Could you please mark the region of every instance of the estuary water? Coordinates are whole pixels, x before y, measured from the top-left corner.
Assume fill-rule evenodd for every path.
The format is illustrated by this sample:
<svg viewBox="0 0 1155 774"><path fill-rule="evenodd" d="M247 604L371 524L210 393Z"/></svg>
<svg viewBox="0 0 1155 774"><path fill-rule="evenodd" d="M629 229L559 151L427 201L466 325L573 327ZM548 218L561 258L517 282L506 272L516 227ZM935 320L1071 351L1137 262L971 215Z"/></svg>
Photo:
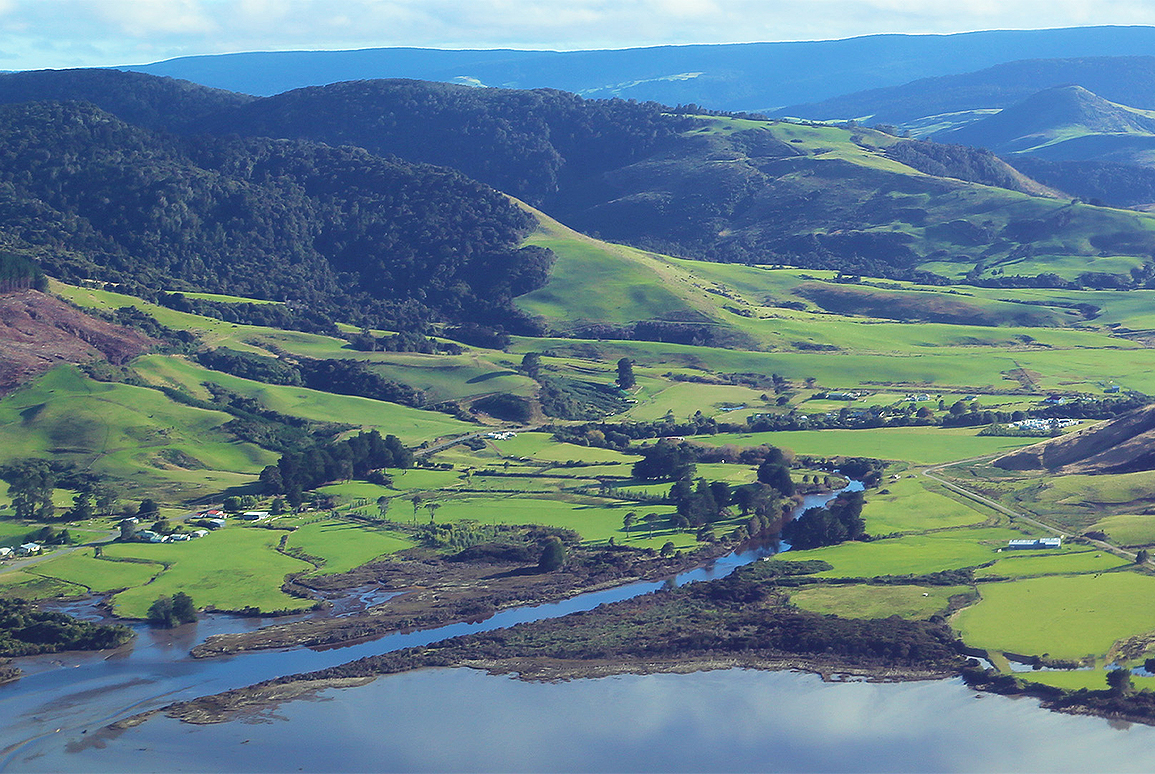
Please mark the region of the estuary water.
<svg viewBox="0 0 1155 774"><path fill-rule="evenodd" d="M659 589L663 582L646 582L583 595L559 603L506 610L480 623L463 623L322 651L297 648L206 660L191 660L187 650L211 634L254 627L266 622L217 616L169 633L141 628L135 644L113 654L71 654L22 659L26 677L0 689L0 771L718 771L1079 770L1060 733L1098 734L1121 752L1113 771L1129 769L1131 741L1155 750L1155 729L1138 727L1121 734L1100 719L1063 717L1039 709L1035 703L988 696L979 701L956 680L911 684L825 683L810 675L733 670L687 675L632 676L534 685L462 669L427 670L380 679L368 686L321 692L319 700L290 702L258 720L197 727L156 716L139 727L114 735L100 730L109 723L165 704L247 685L276 676L319 669L369 655L583 610ZM766 549L732 554L674 579L677 584L723 576L765 554ZM975 744L991 749L990 766L975 764ZM967 750L959 749L961 733L974 735ZM816 496L805 502L799 511L830 499Z"/></svg>

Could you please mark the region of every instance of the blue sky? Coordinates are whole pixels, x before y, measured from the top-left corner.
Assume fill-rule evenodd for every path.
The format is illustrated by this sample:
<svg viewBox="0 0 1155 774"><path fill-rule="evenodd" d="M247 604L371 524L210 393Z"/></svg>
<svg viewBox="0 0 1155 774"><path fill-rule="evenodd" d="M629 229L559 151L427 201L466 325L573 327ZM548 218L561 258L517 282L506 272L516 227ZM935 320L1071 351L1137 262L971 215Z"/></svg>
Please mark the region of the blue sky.
<svg viewBox="0 0 1155 774"><path fill-rule="evenodd" d="M1106 24L1155 25L1155 0L771 0L378 0L0 0L0 69L27 69L147 63L177 56L259 50L340 49L398 46L454 48L541 48L565 50L671 44L830 39L885 32L944 33L986 29L1028 29Z"/></svg>

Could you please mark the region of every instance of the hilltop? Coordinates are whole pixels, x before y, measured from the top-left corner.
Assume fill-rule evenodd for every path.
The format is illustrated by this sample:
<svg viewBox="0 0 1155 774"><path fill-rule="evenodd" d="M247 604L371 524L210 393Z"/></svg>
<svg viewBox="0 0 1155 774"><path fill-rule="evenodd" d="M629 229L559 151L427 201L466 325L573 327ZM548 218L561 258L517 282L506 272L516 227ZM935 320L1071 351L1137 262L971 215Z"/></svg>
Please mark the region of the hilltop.
<svg viewBox="0 0 1155 774"><path fill-rule="evenodd" d="M958 129L936 135L941 141L985 147L1002 154L1027 153L1054 160L1110 160L1150 164L1155 148L1155 113L1111 102L1078 85L1067 85L1042 91L993 115Z"/></svg>
<svg viewBox="0 0 1155 774"><path fill-rule="evenodd" d="M345 81L385 78L406 78L493 87L561 89L593 98L617 97L670 104L692 103L720 110L762 111L869 89L896 86L916 79L969 72L1001 63L1030 58L1128 56L1155 55L1155 30L1149 27L1088 27L1063 29L982 31L947 35L874 35L840 40L673 46L579 51L467 50L385 48L345 51L248 52L222 55L185 57L124 68L157 75L173 76L220 88L266 96L293 89ZM854 117L862 113L839 113L835 117Z"/></svg>
<svg viewBox="0 0 1155 774"><path fill-rule="evenodd" d="M1041 470L1062 475L1089 474L1116 474L1155 470L1155 452L1151 451L1155 439L1155 405L1149 405L1113 420L1018 450L995 459L992 464L1000 468L1016 471Z"/></svg>
<svg viewBox="0 0 1155 774"><path fill-rule="evenodd" d="M1121 51L1112 51L1110 56L1091 56L1071 58L1026 58L1026 52L1015 59L976 71L918 79L900 85L846 94L829 99L784 107L773 114L816 120L840 120L857 119L869 124L886 123L906 127L919 136L932 136L980 119L1048 89L1075 84L1083 87L1111 101L1144 108L1155 108L1155 56L1123 56Z"/></svg>

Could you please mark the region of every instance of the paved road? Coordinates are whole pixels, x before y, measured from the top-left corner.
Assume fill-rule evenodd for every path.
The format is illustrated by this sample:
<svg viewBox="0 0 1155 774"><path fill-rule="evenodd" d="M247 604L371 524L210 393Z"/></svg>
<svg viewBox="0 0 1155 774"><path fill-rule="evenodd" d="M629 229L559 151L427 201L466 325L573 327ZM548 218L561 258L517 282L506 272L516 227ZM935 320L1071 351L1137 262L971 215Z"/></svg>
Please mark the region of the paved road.
<svg viewBox="0 0 1155 774"><path fill-rule="evenodd" d="M112 540L120 534L119 530L106 532L102 537L79 544L68 546L63 546L49 552L25 558L3 561L0 565L0 573L23 569L59 556L74 552L82 548L103 544Z"/></svg>
<svg viewBox="0 0 1155 774"><path fill-rule="evenodd" d="M987 455L938 465L921 470L923 475L955 492L998 511L1017 521L1026 523L1065 539L1071 539L1077 535L1041 521L1024 513L1015 511L983 495L940 477L937 473L945 468L988 459L998 455ZM1105 541L1083 538L1099 548L1134 561L1137 553L1129 551Z"/></svg>

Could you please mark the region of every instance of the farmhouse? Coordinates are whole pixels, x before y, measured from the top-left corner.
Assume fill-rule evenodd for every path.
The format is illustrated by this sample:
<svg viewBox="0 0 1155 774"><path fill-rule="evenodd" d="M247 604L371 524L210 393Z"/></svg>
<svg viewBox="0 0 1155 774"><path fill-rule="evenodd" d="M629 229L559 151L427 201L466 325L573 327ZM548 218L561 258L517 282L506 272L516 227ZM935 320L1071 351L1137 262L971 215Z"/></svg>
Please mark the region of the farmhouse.
<svg viewBox="0 0 1155 774"><path fill-rule="evenodd" d="M38 554L42 551L40 544L34 543L26 543L21 545L17 549L17 554L21 556L28 556Z"/></svg>
<svg viewBox="0 0 1155 774"><path fill-rule="evenodd" d="M5 546L0 546L0 559L8 558L13 555L13 549L9 547Z"/></svg>
<svg viewBox="0 0 1155 774"><path fill-rule="evenodd" d="M271 513L264 511L247 511L241 514L241 518L245 520L252 521L262 520L269 517Z"/></svg>
<svg viewBox="0 0 1155 774"><path fill-rule="evenodd" d="M1013 549L1053 549L1061 548L1062 542L1062 537L1052 537L1048 538L1026 539L1016 539L1008 541L1008 548Z"/></svg>

